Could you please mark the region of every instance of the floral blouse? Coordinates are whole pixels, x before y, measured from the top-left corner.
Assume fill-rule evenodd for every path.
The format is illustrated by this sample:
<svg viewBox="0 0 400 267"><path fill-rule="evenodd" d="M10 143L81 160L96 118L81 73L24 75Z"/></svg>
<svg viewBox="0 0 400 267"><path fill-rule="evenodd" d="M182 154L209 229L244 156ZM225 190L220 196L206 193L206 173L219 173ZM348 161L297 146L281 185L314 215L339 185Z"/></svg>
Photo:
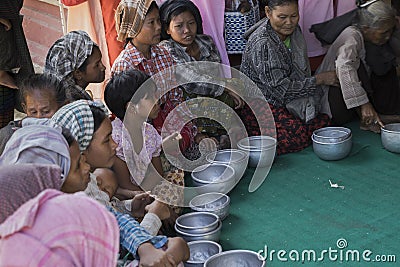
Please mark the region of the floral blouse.
<svg viewBox="0 0 400 267"><path fill-rule="evenodd" d="M144 143L141 151L137 154L134 149L128 130L125 128L123 122L117 118L112 123L112 138L117 144L116 154L119 158L127 163L131 175L130 179L133 184L140 185L144 178L148 167L151 162L152 158L160 156L162 141L161 137L153 126L145 122L142 127L142 131Z"/></svg>

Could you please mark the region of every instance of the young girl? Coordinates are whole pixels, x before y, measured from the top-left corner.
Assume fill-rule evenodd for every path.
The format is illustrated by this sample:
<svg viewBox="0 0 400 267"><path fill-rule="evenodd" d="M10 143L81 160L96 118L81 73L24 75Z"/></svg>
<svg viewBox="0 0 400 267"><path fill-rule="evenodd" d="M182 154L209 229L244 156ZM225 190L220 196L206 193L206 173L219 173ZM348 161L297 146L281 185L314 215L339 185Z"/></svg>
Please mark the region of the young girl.
<svg viewBox="0 0 400 267"><path fill-rule="evenodd" d="M46 59L44 72L54 74L68 85L67 96L73 100L84 99L91 100L93 97L90 91L85 90L89 83L100 83L104 81L105 77L105 67L102 62L102 55L97 44L93 42L87 33L83 31L72 31L67 34L56 41L49 50Z"/></svg>
<svg viewBox="0 0 400 267"><path fill-rule="evenodd" d="M43 118L50 118L59 108L67 102L64 84L53 75L49 74L33 74L26 79L22 84L20 89L21 101L21 105L28 117ZM2 153L7 142L15 131L17 129L21 126L22 121L20 120L11 122L0 130L0 154Z"/></svg>
<svg viewBox="0 0 400 267"><path fill-rule="evenodd" d="M158 6L154 0L133 0L135 1L122 0L119 5L116 11L116 27L119 41L125 42L125 47L113 64L111 71L113 75L129 69L134 69L143 71L148 75L152 76L161 71L165 71L165 78L162 82L163 88L172 89L164 95L161 89L157 92L157 96L161 95L160 104L160 110L157 117L152 119L152 123L160 134L163 126L171 134L176 131L176 124L183 120L181 115L173 121L166 122L167 115L177 106L183 102L183 92L179 87L175 88L174 83L175 79L172 73L168 71L174 64L173 60L168 51L158 45L160 39L161 27ZM197 127L189 121L180 131L182 138L180 142L181 151L185 151L194 144L197 133ZM190 116L189 112L185 113Z"/></svg>
<svg viewBox="0 0 400 267"><path fill-rule="evenodd" d="M154 118L158 115L159 109L155 96L156 89L155 85L146 74L140 71L133 69L114 75L107 85L104 93L106 104L117 117L112 123L113 127L113 137L116 141L118 145L117 150L117 158L113 167L117 175L119 184L123 188L135 190L153 178L151 177L145 177L150 166L153 166L160 176L164 176L160 156L162 141L161 137L152 125L145 121ZM182 204L177 202L179 199L179 195L159 195L158 197L166 202L170 203L174 199L173 203L176 205ZM183 186L183 175L176 175L172 182L177 184ZM126 112L129 112L129 120L125 119L125 126L123 122ZM172 138L179 138L175 134ZM140 87L143 83L145 87Z"/></svg>

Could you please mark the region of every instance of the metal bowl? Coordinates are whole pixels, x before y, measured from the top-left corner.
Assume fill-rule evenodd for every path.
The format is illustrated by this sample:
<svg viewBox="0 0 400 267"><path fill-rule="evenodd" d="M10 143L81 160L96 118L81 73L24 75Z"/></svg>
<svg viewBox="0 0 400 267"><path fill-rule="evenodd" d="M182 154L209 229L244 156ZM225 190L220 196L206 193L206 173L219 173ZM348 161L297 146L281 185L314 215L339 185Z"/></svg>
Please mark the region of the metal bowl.
<svg viewBox="0 0 400 267"><path fill-rule="evenodd" d="M250 136L252 137L247 137L240 140L237 145L239 149L249 153L249 161L248 166L253 167L268 167L272 165L275 156L277 140L275 138L268 136Z"/></svg>
<svg viewBox="0 0 400 267"><path fill-rule="evenodd" d="M351 131L349 128L343 127L325 127L315 130L313 133L313 137L315 141L326 143L336 143L345 140L351 136Z"/></svg>
<svg viewBox="0 0 400 267"><path fill-rule="evenodd" d="M187 242L190 250L190 257L188 261L184 262L184 266L187 267L202 267L205 261L210 257L223 251L221 245L216 242L207 240L200 240L198 241Z"/></svg>
<svg viewBox="0 0 400 267"><path fill-rule="evenodd" d="M201 194L204 193L214 192L227 193L235 186L237 182L234 175L235 173L233 168L227 165L219 163L210 164L202 165L194 169L191 174L192 180L194 186L199 187L197 191Z"/></svg>
<svg viewBox="0 0 400 267"><path fill-rule="evenodd" d="M197 234L187 233L177 228L177 226L175 223L175 230L178 236L182 237L186 242L202 240L208 240L218 242L220 238L221 230L222 226L222 222L220 220L217 227L217 228L212 231L205 233L201 234Z"/></svg>
<svg viewBox="0 0 400 267"><path fill-rule="evenodd" d="M351 150L352 146L352 137L351 135L345 140L334 143L320 142L315 140L313 136L312 135L313 147L314 153L320 158L324 160L330 161L339 160L344 158L348 156Z"/></svg>
<svg viewBox="0 0 400 267"><path fill-rule="evenodd" d="M391 123L393 124L388 124L381 128L381 140L383 145L385 149L391 152L398 153L400 153L400 123Z"/></svg>
<svg viewBox="0 0 400 267"><path fill-rule="evenodd" d="M175 222L176 228L186 233L197 234L203 234L215 230L218 226L219 221L219 217L215 214L208 212L191 212L178 217Z"/></svg>
<svg viewBox="0 0 400 267"><path fill-rule="evenodd" d="M221 163L230 166L234 169L235 173L235 178L238 182L243 175L246 169L248 164L248 160L249 156L247 152L237 149L223 149L225 150L221 150L213 152L212 152L206 155L206 160L210 163Z"/></svg>
<svg viewBox="0 0 400 267"><path fill-rule="evenodd" d="M230 202L230 197L224 194L220 193L208 193L200 195L193 198L189 203L189 205L193 211L204 211L213 213L217 215L222 220L226 218L229 214Z"/></svg>
<svg viewBox="0 0 400 267"><path fill-rule="evenodd" d="M204 264L204 267L219 267L223 266L236 267L242 266L249 267L261 267L265 265L265 261L261 260L256 252L251 251L247 250L229 250L231 251L226 251L215 255L208 258Z"/></svg>

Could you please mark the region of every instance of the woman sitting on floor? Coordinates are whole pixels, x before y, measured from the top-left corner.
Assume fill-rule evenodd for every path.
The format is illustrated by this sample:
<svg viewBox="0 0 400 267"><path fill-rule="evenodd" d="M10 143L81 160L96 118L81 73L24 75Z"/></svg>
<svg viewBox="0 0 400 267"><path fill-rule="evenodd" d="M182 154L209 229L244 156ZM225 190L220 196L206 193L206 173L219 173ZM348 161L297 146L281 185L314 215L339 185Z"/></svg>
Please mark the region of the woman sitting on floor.
<svg viewBox="0 0 400 267"><path fill-rule="evenodd" d="M299 151L311 144L311 136L314 130L330 125L330 118L325 114L319 114L319 100L320 96L316 86L321 84L332 85L337 85L337 78L334 71L322 73L311 77L305 41L298 24L298 0L269 0L265 8L267 17L254 28L249 30L246 34L251 34L244 52L241 67L241 71L246 75L259 87L269 104L273 114L276 126L278 143L277 152L281 154Z"/></svg>
<svg viewBox="0 0 400 267"><path fill-rule="evenodd" d="M96 102L85 100L79 100L64 106L53 115L52 119L58 124L70 130L73 135L78 141L81 152L86 158L90 166L92 172L98 168L110 168L114 164L117 145L111 137L112 131L112 127L111 122L107 116L105 106ZM186 260L188 256L188 248L185 242L179 238L175 239L169 239L164 236L153 236L140 226L138 222L128 214L124 214L111 207L108 207L116 218L120 228L120 242L122 246L135 256L139 256L144 266L146 263L163 262L166 264L169 260L169 254L159 249L171 241L180 248L180 252L176 254L175 259L177 261Z"/></svg>
<svg viewBox="0 0 400 267"><path fill-rule="evenodd" d="M380 132L380 128L383 124L380 114L393 115L400 115L400 90L399 81L396 76L395 57L385 65L378 65L383 56L376 57L378 50L384 50L384 46L391 36L396 23L395 12L390 6L383 1L377 1L365 7L358 9L357 19L353 26L349 26L343 30L330 47L317 73L335 68L340 82L340 86L323 86L324 90L328 93L323 106L336 124L342 124L350 121L358 115L361 120L361 128L375 132ZM376 74L377 66L380 73L385 67L388 71L384 79L390 82L385 82ZM382 80L377 84L378 79Z"/></svg>
<svg viewBox="0 0 400 267"><path fill-rule="evenodd" d="M188 62L203 61L221 63L221 58L218 50L213 40L210 36L203 34L202 24L202 20L199 9L189 0L168 0L161 5L160 10L160 17L162 26L161 35L164 40L159 44L169 51L173 59L176 64L183 64ZM194 80L203 82L194 82L181 85L184 90L184 95L186 100L192 99L199 96L215 98L232 107L239 108L243 107L243 101L233 92L219 85L214 84L216 80L223 80L222 70L216 65L205 65L206 69L199 73L199 69L188 65L180 69L184 72L177 71L175 75L183 77L183 80ZM222 137L220 147L225 148L230 145L226 137L221 135L226 133L221 125L209 119L197 118L196 124L200 133L196 137L200 139L209 135L218 138ZM212 112L215 108L215 117L222 114L227 114L227 118L220 118L226 121L229 117L229 111L212 107L212 104L207 104L207 100L200 102L209 107L208 112ZM197 147L192 153L200 152ZM200 157L197 154L195 158Z"/></svg>

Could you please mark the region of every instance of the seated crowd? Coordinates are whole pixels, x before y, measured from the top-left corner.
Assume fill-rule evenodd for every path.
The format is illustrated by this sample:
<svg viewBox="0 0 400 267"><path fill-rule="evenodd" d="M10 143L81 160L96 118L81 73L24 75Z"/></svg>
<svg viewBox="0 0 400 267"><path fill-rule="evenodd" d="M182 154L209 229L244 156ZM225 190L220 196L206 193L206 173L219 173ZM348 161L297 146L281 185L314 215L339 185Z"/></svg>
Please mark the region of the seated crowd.
<svg viewBox="0 0 400 267"><path fill-rule="evenodd" d="M189 247L183 239L175 236L174 225L184 206L184 168L174 162L181 153L186 160L197 163L204 159L205 152L234 147L237 140L233 140L237 129L226 127L212 118L225 114L228 122L234 117L240 118L248 135L271 135L277 138L277 155L300 151L310 145L313 131L329 125L341 125L359 117L361 129L378 132L381 126L400 118L400 85L398 75L399 50L400 30L399 14L387 1L379 0L353 10L354 19L335 35L319 68L312 74L307 54L307 45L299 25L299 0L267 0L264 18L246 32L247 45L243 53L240 71L254 83L260 94L245 95L244 82L224 75L220 53L212 37L203 33L201 12L191 0L165 0L159 7L155 0L121 0L115 11L115 28L117 39L125 45L111 67L111 78L105 82L104 102L94 100L87 85L105 81L105 71L99 46L83 31L71 31L53 44L47 54L44 73L31 75L20 84L21 105L27 116L23 120L12 121L0 130L0 262L7 265L28 266L177 266L189 259ZM193 107L186 103L196 100L200 107L208 111L208 116L194 117ZM210 62L206 75L196 67L196 62ZM211 99L224 103L224 109L215 109L206 99Z"/></svg>

